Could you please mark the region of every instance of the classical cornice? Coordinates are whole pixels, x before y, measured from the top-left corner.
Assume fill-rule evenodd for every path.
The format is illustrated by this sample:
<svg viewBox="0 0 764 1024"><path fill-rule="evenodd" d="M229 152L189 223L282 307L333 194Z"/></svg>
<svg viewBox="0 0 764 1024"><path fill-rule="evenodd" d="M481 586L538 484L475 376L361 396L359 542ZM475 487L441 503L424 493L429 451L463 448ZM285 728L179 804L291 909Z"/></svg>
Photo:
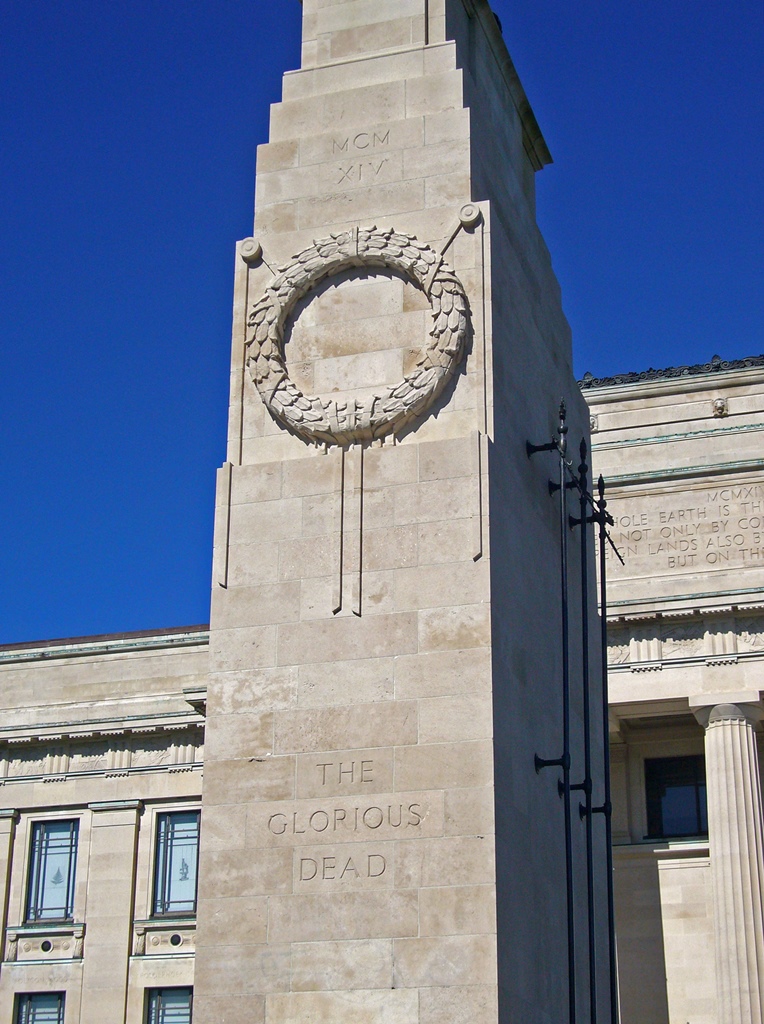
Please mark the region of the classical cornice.
<svg viewBox="0 0 764 1024"><path fill-rule="evenodd" d="M66 720L49 723L23 723L0 726L0 745L37 744L48 744L70 740L83 741L98 741L108 737L153 734L163 735L200 729L204 726L204 721L195 710L164 712L88 720Z"/></svg>
<svg viewBox="0 0 764 1024"><path fill-rule="evenodd" d="M194 646L206 646L209 641L209 625L202 625L159 630L109 634L0 645L0 665L17 662L36 661L75 657L90 657L108 654L136 653L147 650L171 649Z"/></svg>
<svg viewBox="0 0 764 1024"><path fill-rule="evenodd" d="M665 434L647 435L601 442L596 442L596 433L592 437L592 451L622 450L626 448L632 448L667 444L672 445L682 441L691 441L710 437L729 436L735 434L758 432L764 431L764 424L755 422L753 423L734 423L729 425ZM614 478L608 476L608 484Z"/></svg>
<svg viewBox="0 0 764 1024"><path fill-rule="evenodd" d="M609 475L607 481L610 490L628 485L649 484L676 479L695 478L701 478L726 474L758 472L764 468L764 458L758 457L751 459L743 459L720 463L699 464L673 467L663 467L659 469L627 474L617 474Z"/></svg>
<svg viewBox="0 0 764 1024"><path fill-rule="evenodd" d="M649 368L645 370L598 378L587 372L579 383L580 388L584 391L608 387L645 383L714 374L729 371L760 368L764 368L764 355L753 356L735 360L722 360L720 356L714 355L709 363L697 364L659 369Z"/></svg>

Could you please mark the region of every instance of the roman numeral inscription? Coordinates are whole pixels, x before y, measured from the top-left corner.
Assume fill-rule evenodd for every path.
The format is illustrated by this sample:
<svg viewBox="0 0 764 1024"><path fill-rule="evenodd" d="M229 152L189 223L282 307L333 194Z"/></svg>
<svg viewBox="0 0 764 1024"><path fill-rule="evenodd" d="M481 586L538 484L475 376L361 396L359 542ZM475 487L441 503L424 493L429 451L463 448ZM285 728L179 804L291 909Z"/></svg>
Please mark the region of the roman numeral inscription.
<svg viewBox="0 0 764 1024"><path fill-rule="evenodd" d="M353 136L348 136L343 139L332 139L332 153L348 153L354 151L364 151L370 149L389 147L390 133L389 129L385 131L362 131Z"/></svg>
<svg viewBox="0 0 764 1024"><path fill-rule="evenodd" d="M386 158L376 161L366 161L357 163L353 163L345 166L340 165L338 172L339 176L335 184L351 183L355 184L370 183L379 176L383 168L388 162Z"/></svg>
<svg viewBox="0 0 764 1024"><path fill-rule="evenodd" d="M647 575L664 570L685 570L759 568L764 564L764 488L758 484L740 484L713 490L696 488L658 498L651 493L634 495L627 504L620 498L612 498L610 506L615 519L612 537L627 562L624 567L609 553L613 579Z"/></svg>
<svg viewBox="0 0 764 1024"><path fill-rule="evenodd" d="M325 187L331 190L371 185L395 177L395 160L379 153L380 150L389 150L391 142L391 129L370 129L331 138L330 145L330 157L343 160L338 164L328 163L324 172Z"/></svg>

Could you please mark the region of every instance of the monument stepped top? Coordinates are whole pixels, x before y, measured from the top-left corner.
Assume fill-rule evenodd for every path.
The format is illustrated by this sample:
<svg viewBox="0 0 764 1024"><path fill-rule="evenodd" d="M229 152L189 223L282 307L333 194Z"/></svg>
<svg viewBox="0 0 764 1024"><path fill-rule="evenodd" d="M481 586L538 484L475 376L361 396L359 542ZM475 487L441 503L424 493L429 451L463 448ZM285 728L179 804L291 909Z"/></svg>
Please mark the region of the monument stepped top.
<svg viewBox="0 0 764 1024"><path fill-rule="evenodd" d="M368 58L421 45L446 42L448 36L446 11L449 0L362 0L301 0L303 15L301 71L342 64L350 60ZM522 123L529 155L536 171L552 162L552 158L509 53L497 18L487 0L452 0L462 4L471 19L477 19L487 39Z"/></svg>

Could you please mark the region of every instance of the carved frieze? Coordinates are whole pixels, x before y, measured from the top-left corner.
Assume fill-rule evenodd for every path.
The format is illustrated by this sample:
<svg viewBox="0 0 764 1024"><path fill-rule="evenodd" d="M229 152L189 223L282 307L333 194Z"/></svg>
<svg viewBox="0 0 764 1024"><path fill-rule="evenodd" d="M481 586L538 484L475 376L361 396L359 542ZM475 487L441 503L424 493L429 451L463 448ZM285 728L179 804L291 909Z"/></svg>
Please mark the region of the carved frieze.
<svg viewBox="0 0 764 1024"><path fill-rule="evenodd" d="M667 624L663 622L660 633L663 658L696 656L704 654L705 634L705 624L701 621L682 622Z"/></svg>
<svg viewBox="0 0 764 1024"><path fill-rule="evenodd" d="M608 628L608 662L611 667L629 665L633 671L644 670L647 665L652 666L681 659L701 659L709 664L735 663L740 655L755 655L764 651L764 616L718 614L682 620L674 620L658 617L650 622L615 622Z"/></svg>
<svg viewBox="0 0 764 1024"><path fill-rule="evenodd" d="M119 733L111 736L71 737L59 743L52 749L46 744L31 738L25 742L16 741L11 744L0 744L0 784L38 778L53 781L75 775L94 773L107 774L123 774L133 770L178 770L201 763L203 755L203 733L201 727L192 727L181 732L153 729L149 732Z"/></svg>
<svg viewBox="0 0 764 1024"><path fill-rule="evenodd" d="M739 619L737 625L737 642L739 651L760 651L764 650L764 619L748 617Z"/></svg>

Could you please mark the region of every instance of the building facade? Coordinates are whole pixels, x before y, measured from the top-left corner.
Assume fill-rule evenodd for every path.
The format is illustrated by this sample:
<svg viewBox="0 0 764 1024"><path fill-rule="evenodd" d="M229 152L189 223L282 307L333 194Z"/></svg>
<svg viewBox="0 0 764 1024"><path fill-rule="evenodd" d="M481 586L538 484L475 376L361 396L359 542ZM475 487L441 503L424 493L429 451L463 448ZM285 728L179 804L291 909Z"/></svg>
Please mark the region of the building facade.
<svg viewBox="0 0 764 1024"><path fill-rule="evenodd" d="M203 750L203 697L208 667L208 630L191 629L5 647L0 650L0 689L3 709L0 736L1 835L3 958L0 967L0 1020L11 1022L181 1021L190 1018L196 926L196 887Z"/></svg>
<svg viewBox="0 0 764 1024"><path fill-rule="evenodd" d="M716 357L708 364L581 382L592 414L593 463L608 480L609 508L616 521L611 533L625 564L611 554L608 564L609 663L619 978L623 1022L713 1024L761 1021L764 1013L764 877L761 784L764 677L764 483L761 438L764 427L764 357L726 363Z"/></svg>

